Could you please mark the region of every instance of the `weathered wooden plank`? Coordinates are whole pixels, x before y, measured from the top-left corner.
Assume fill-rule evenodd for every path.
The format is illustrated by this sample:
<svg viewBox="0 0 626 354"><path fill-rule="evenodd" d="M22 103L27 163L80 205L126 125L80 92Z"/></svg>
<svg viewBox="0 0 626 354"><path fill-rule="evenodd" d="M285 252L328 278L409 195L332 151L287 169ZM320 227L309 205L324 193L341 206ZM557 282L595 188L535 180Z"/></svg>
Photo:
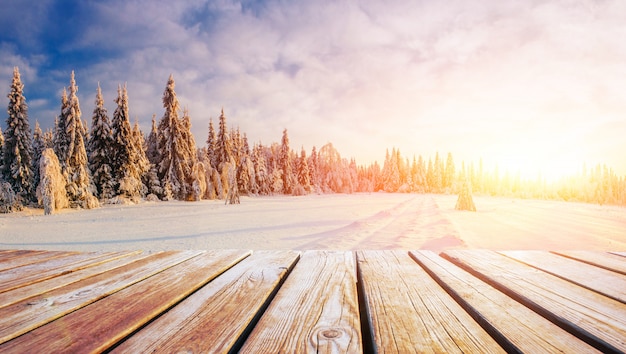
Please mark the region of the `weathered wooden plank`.
<svg viewBox="0 0 626 354"><path fill-rule="evenodd" d="M33 352L43 348L47 352L102 352L144 325L250 254L246 251L210 251L180 263L144 280L59 319L0 346L0 352L7 353Z"/></svg>
<svg viewBox="0 0 626 354"><path fill-rule="evenodd" d="M626 252L609 252L611 253L622 257L626 257Z"/></svg>
<svg viewBox="0 0 626 354"><path fill-rule="evenodd" d="M0 293L45 280L70 272L102 263L108 258L114 257L121 257L125 252L113 252L109 253L99 252L90 252L88 253L75 253L52 258L45 261L26 265L0 272Z"/></svg>
<svg viewBox="0 0 626 354"><path fill-rule="evenodd" d="M533 353L589 353L598 352L597 350L503 293L439 256L432 251L411 251L411 256L435 278L440 285L449 293L488 330L508 352Z"/></svg>
<svg viewBox="0 0 626 354"><path fill-rule="evenodd" d="M429 353L505 352L495 340L467 313L404 251L359 251L357 254L359 278L366 308L368 313L375 351L397 353L418 352Z"/></svg>
<svg viewBox="0 0 626 354"><path fill-rule="evenodd" d="M48 260L55 258L76 254L77 252L48 251L14 251L7 255L3 255L0 259L0 271L5 271L10 269Z"/></svg>
<svg viewBox="0 0 626 354"><path fill-rule="evenodd" d="M356 353L362 350L354 258L351 252L309 251L303 253L300 259L248 338L241 350L242 353L284 353L288 352L309 353Z"/></svg>
<svg viewBox="0 0 626 354"><path fill-rule="evenodd" d="M86 278L106 272L111 270L131 263L138 260L149 256L150 254L139 251L131 251L106 259L100 264L64 274L56 277L0 293L0 308L22 301L22 300L54 290Z"/></svg>
<svg viewBox="0 0 626 354"><path fill-rule="evenodd" d="M622 257L617 255L605 252L581 251L552 251L556 254L583 262L615 272L626 275L626 257Z"/></svg>
<svg viewBox="0 0 626 354"><path fill-rule="evenodd" d="M46 352L102 352L175 304L248 255L250 252L238 251L211 251L178 263L140 282L125 288L90 305L86 306L42 327L36 329L0 346L0 352L9 353L35 352L44 348Z"/></svg>
<svg viewBox="0 0 626 354"><path fill-rule="evenodd" d="M111 271L70 284L66 286L19 302L0 309L0 343L5 342L56 319L68 313L78 309L175 265L199 254L199 251L178 252L170 251L158 253Z"/></svg>
<svg viewBox="0 0 626 354"><path fill-rule="evenodd" d="M572 283L521 263L492 251L480 250L463 251L457 250L444 251L443 256L542 315L600 350L607 352L617 352L626 351L626 306L619 302L576 285Z"/></svg>
<svg viewBox="0 0 626 354"><path fill-rule="evenodd" d="M293 251L255 251L252 255L239 263L227 272L221 275L159 318L119 345L112 351L122 353L151 352L172 352L219 353L232 351L259 313L267 304L272 295L295 263L299 255Z"/></svg>
<svg viewBox="0 0 626 354"><path fill-rule="evenodd" d="M607 270L544 251L501 251L500 253L553 275L609 297L626 304L626 277Z"/></svg>

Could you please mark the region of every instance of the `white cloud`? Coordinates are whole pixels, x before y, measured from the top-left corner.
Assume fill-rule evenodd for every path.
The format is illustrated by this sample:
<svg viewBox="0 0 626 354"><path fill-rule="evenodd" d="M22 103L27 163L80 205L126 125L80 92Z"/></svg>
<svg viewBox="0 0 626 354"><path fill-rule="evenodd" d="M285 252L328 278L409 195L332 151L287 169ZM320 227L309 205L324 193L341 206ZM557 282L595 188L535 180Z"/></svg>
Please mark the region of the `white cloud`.
<svg viewBox="0 0 626 354"><path fill-rule="evenodd" d="M120 1L89 4L98 15L64 51L101 47L112 57L87 63L77 74L85 119L90 119L96 82L100 80L110 112L118 83L128 82L131 116L139 118L146 132L152 115L162 116L161 97L168 75L173 72L181 105L189 107L197 142L204 142L209 118L217 118L223 106L231 125L239 125L252 141L279 141L283 127L289 130L293 148L318 146L331 140L346 157L355 156L363 163L383 158L385 148L397 146L407 155L451 151L465 159L475 159L493 149L510 149L511 140L549 139L546 128L573 137L592 119L601 122L622 121L626 102L625 39L626 1L503 1L465 2L309 1L246 3L225 0L182 2L150 1Z"/></svg>

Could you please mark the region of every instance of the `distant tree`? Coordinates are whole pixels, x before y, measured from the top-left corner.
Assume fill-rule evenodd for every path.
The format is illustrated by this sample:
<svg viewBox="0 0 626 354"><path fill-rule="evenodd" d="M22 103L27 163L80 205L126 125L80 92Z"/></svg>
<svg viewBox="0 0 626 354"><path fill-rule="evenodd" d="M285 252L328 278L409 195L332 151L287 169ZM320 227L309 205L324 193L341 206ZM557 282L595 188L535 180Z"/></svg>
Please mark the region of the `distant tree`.
<svg viewBox="0 0 626 354"><path fill-rule="evenodd" d="M69 207L69 202L65 185L66 181L61 172L60 163L52 148L47 148L42 152L42 156L40 160L40 182L37 191L38 203L44 207L44 214L48 215L53 213L57 210Z"/></svg>
<svg viewBox="0 0 626 354"><path fill-rule="evenodd" d="M471 190L468 179L466 177L461 189L455 208L456 210L460 210L477 211L472 197Z"/></svg>
<svg viewBox="0 0 626 354"><path fill-rule="evenodd" d="M308 161L304 147L301 150L300 156L298 160L297 167L297 182L299 186L303 189L305 193L310 193L311 191L310 173L308 165Z"/></svg>
<svg viewBox="0 0 626 354"><path fill-rule="evenodd" d="M40 170L39 161L42 155L43 150L46 149L46 143L44 139L44 135L38 122L36 120L33 136L33 171L35 191L40 179Z"/></svg>
<svg viewBox="0 0 626 354"><path fill-rule="evenodd" d="M216 161L218 172L222 174L223 168L223 164L227 163L231 163L232 159L234 162L232 141L228 131L226 120L223 107L219 119L219 123L216 148Z"/></svg>
<svg viewBox="0 0 626 354"><path fill-rule="evenodd" d="M78 89L74 77L74 73L72 70L70 81L69 94L64 90L62 98L62 109L61 114L58 119L55 138L55 152L60 162L62 173L66 180L66 188L70 205L91 209L99 205L97 200L93 195L95 188L92 182L88 167L88 162L84 139L85 134L85 128L81 119L81 112L78 98L76 94Z"/></svg>
<svg viewBox="0 0 626 354"><path fill-rule="evenodd" d="M212 117L209 122L207 144L207 157L211 167L213 168L217 168L218 162L218 157L217 138L213 123Z"/></svg>
<svg viewBox="0 0 626 354"><path fill-rule="evenodd" d="M192 124L188 109L186 107L183 111L183 116L181 120L181 133L183 138L186 143L184 154L185 160L189 167L191 172L187 177L186 182L188 192L186 198L190 200L199 200L204 193L200 193L197 197L192 197L199 191L194 191L193 186L202 184L203 182L197 179L203 178L204 170L202 167L201 174L197 173L194 173L194 167L197 171L200 167L198 165L197 148L194 136L191 131Z"/></svg>
<svg viewBox="0 0 626 354"><path fill-rule="evenodd" d="M89 158L89 167L91 171L93 180L97 190L97 196L102 200L107 200L114 197L116 193L116 186L113 177L112 163L114 143L110 122L107 110L104 106L104 101L99 83L98 83L95 102L95 107L93 112L90 139L88 142Z"/></svg>
<svg viewBox="0 0 626 354"><path fill-rule="evenodd" d="M9 102L7 110L8 116L6 122L6 129L4 133L2 172L5 181L9 183L16 194L18 202L22 201L27 202L34 199L35 187L33 165L32 134L28 120L28 110L23 91L24 86L21 80L18 68L16 66L13 71L13 80L11 86L10 93L8 94Z"/></svg>
<svg viewBox="0 0 626 354"><path fill-rule="evenodd" d="M310 176L310 180L312 191L315 191L317 193L321 193L320 174L318 164L318 154L314 145L308 160L308 164Z"/></svg>
<svg viewBox="0 0 626 354"><path fill-rule="evenodd" d="M453 158L451 153L448 153L446 161L444 170L443 183L443 187L447 189L449 191L454 188L455 172L455 168Z"/></svg>
<svg viewBox="0 0 626 354"><path fill-rule="evenodd" d="M144 135L140 128L138 121L136 121L133 127L132 133L133 149L132 159L132 163L137 166L138 174L142 181L147 181L147 175L150 169L151 164L145 152L146 141L145 140ZM141 195L144 196L147 194L147 190L146 183L142 183L142 188Z"/></svg>
<svg viewBox="0 0 626 354"><path fill-rule="evenodd" d="M289 140L288 136L287 129L284 129L282 137L281 142L279 157L279 167L282 173L283 187L283 194L292 194L295 183L294 182L293 165L291 157L291 151L289 145Z"/></svg>
<svg viewBox="0 0 626 354"><path fill-rule="evenodd" d="M4 157L3 159L4 140L4 135L2 131L2 129L0 126L0 180L2 179L2 175L3 165Z"/></svg>
<svg viewBox="0 0 626 354"><path fill-rule="evenodd" d="M260 144L253 148L252 155L252 160L255 172L256 181L257 187L257 192L262 195L267 195L271 194L272 190L271 185L271 176L269 173L266 162L265 155L263 152L263 146Z"/></svg>
<svg viewBox="0 0 626 354"><path fill-rule="evenodd" d="M158 140L158 132L156 123L154 114L152 118L151 130L148 136L146 143L146 147L145 152L146 152L146 156L151 164L154 165L158 164L159 159Z"/></svg>

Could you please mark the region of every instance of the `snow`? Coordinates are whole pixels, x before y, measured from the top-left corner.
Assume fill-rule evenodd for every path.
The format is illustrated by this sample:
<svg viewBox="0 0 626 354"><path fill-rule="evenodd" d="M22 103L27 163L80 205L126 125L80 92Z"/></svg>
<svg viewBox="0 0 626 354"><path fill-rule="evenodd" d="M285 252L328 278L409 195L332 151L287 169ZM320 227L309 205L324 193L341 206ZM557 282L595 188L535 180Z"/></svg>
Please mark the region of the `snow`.
<svg viewBox="0 0 626 354"><path fill-rule="evenodd" d="M474 196L477 212L458 211L454 209L457 197L452 195L426 195L418 194L358 193L302 196L242 197L240 205L225 205L223 201L167 202L146 202L136 205L108 205L92 210L65 209L54 215L43 215L42 209L26 209L20 212L0 215L0 249L44 249L49 250L108 251L130 249L154 250L215 249L330 249L343 250L366 249L428 249L438 251L453 248L518 249L541 249L548 250L579 249L598 251L626 251L626 208L577 203Z"/></svg>

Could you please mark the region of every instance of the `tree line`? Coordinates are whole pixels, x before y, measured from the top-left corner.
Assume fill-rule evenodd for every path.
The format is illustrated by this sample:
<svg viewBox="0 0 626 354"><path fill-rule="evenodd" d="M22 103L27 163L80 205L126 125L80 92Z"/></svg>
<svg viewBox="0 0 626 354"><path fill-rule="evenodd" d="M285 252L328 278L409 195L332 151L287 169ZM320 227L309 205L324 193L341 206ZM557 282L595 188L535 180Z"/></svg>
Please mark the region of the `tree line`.
<svg viewBox="0 0 626 354"><path fill-rule="evenodd" d="M470 184L475 193L530 198L546 198L626 205L626 178L617 176L609 167L600 166L556 183L548 183L540 178L530 181L508 173L488 172L483 169L482 163L456 166L450 152L444 161L438 153L427 161L421 155L410 160L402 156L399 150L388 151L382 167L376 162L366 166L357 166L355 160L343 158L330 142L307 153L302 147L299 152L291 148L287 130L283 131L281 141L265 145L259 142L250 145L246 133L228 126L223 108L216 125L210 120L205 144L199 148L191 131L191 119L187 109L182 109L175 92L175 80L171 74L162 95L163 115L158 121L153 115L151 130L146 137L136 122L133 126L130 121L127 86L118 86L115 111L109 116L100 87L97 87L90 129L82 116L74 73L70 77L70 84L63 92L54 128L44 132L36 121L33 133L30 128L27 106L19 71L16 66L11 84L5 131L0 130L0 212L19 211L24 205L43 206L46 214L65 207L95 208L104 203L135 203L141 200L184 200L219 199L231 204L238 203L240 195L302 195L313 193L394 192L419 193L458 193L464 184Z"/></svg>

